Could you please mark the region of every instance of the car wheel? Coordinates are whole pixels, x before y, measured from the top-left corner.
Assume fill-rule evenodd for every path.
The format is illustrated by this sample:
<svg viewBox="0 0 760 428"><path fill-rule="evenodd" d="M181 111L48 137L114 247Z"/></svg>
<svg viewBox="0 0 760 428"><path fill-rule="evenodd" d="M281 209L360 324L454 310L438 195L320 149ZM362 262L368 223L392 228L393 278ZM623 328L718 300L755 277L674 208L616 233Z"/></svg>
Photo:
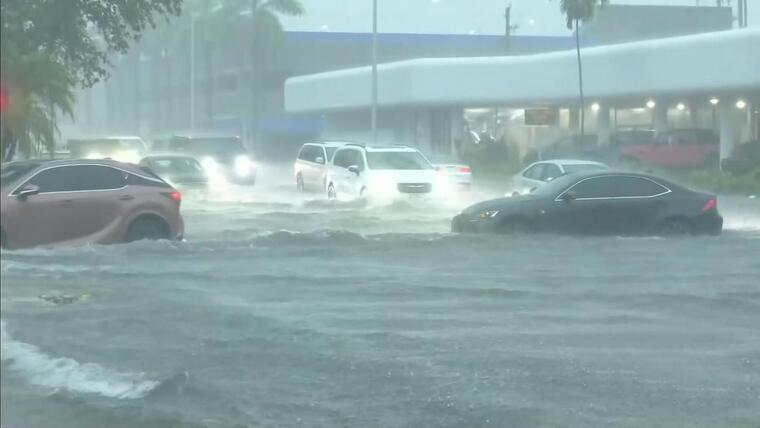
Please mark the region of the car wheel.
<svg viewBox="0 0 760 428"><path fill-rule="evenodd" d="M302 175L300 174L299 173L296 177L296 187L297 191L302 192L305 190L305 187Z"/></svg>
<svg viewBox="0 0 760 428"><path fill-rule="evenodd" d="M686 220L678 218L666 220L662 223L659 228L659 233L661 236L672 237L676 237L687 236L692 234L692 229L690 224Z"/></svg>
<svg viewBox="0 0 760 428"><path fill-rule="evenodd" d="M132 222L128 229L126 240L126 242L133 242L141 240L152 240L169 239L169 229L166 223L162 219L155 217L149 217L141 217Z"/></svg>
<svg viewBox="0 0 760 428"><path fill-rule="evenodd" d="M331 183L330 183L327 188L327 196L328 200L336 200L337 198L337 194L334 185Z"/></svg>
<svg viewBox="0 0 760 428"><path fill-rule="evenodd" d="M521 234L530 233L532 229L529 223L525 220L518 218L509 218L502 223L500 230L501 233L506 234Z"/></svg>

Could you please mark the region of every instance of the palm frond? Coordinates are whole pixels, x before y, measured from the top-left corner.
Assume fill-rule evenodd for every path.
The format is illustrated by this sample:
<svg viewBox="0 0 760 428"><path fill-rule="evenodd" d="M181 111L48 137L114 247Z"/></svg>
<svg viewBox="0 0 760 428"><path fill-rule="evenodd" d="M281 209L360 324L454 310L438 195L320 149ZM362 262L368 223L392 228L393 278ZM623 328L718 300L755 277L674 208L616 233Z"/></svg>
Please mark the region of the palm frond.
<svg viewBox="0 0 760 428"><path fill-rule="evenodd" d="M303 6L299 0L267 0L260 5L260 9L267 9L279 14L291 16L299 16L303 14L304 10Z"/></svg>

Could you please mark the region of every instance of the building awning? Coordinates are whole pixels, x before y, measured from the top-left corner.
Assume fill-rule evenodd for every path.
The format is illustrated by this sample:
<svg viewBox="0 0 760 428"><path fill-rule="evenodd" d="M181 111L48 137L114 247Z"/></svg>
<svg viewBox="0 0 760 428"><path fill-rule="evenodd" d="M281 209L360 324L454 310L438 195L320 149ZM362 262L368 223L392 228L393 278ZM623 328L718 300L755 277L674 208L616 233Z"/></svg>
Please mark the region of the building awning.
<svg viewBox="0 0 760 428"><path fill-rule="evenodd" d="M756 52L760 42L760 29L753 28L587 48L582 49L585 91L589 99L677 96L689 94L760 91L760 56ZM379 65L379 105L384 106L540 105L545 104L575 103L577 97L577 63L574 49L543 54L503 57L420 59ZM285 88L285 104L288 112L305 112L365 109L371 104L371 67L362 67L291 78L287 80Z"/></svg>

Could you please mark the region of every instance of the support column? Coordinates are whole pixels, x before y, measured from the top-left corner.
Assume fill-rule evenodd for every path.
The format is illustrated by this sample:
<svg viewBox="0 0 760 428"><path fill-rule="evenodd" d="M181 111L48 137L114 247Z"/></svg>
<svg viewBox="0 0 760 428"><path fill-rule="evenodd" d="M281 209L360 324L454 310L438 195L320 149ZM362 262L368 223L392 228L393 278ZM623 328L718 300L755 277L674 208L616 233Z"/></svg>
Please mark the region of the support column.
<svg viewBox="0 0 760 428"><path fill-rule="evenodd" d="M464 113L462 108L450 108L451 142L450 153L458 158L461 153L461 147L464 142Z"/></svg>
<svg viewBox="0 0 760 428"><path fill-rule="evenodd" d="M605 146L609 145L611 133L610 124L610 108L606 105L602 104L599 109L597 113L597 126L598 144L601 146Z"/></svg>
<svg viewBox="0 0 760 428"><path fill-rule="evenodd" d="M569 110L569 129L574 132L579 131L580 129L580 108L570 107Z"/></svg>
<svg viewBox="0 0 760 428"><path fill-rule="evenodd" d="M667 102L661 101L656 104L654 109L653 116L654 128L656 133L667 131L669 129L668 122L668 106Z"/></svg>
<svg viewBox="0 0 760 428"><path fill-rule="evenodd" d="M723 102L719 104L720 140L720 160L724 159L730 156L736 143L736 139L738 138L738 126L735 106L729 102Z"/></svg>

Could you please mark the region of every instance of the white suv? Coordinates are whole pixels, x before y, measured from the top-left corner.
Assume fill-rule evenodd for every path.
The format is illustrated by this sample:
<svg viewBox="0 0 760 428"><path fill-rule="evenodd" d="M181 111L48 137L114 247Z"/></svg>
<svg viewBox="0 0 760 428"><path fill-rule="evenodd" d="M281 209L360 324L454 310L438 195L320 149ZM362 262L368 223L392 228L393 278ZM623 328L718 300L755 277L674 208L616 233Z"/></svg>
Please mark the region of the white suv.
<svg viewBox="0 0 760 428"><path fill-rule="evenodd" d="M313 190L326 191L326 179L328 171L328 166L332 157L336 149L348 143L340 142L329 141L331 142L308 143L303 145L299 152L294 168L296 187L298 191Z"/></svg>
<svg viewBox="0 0 760 428"><path fill-rule="evenodd" d="M427 158L415 149L403 146L367 147L356 144L348 144L335 151L327 178L327 195L330 200L342 197L367 197L385 199L392 199L404 196L420 196L434 193L437 179L437 171Z"/></svg>

